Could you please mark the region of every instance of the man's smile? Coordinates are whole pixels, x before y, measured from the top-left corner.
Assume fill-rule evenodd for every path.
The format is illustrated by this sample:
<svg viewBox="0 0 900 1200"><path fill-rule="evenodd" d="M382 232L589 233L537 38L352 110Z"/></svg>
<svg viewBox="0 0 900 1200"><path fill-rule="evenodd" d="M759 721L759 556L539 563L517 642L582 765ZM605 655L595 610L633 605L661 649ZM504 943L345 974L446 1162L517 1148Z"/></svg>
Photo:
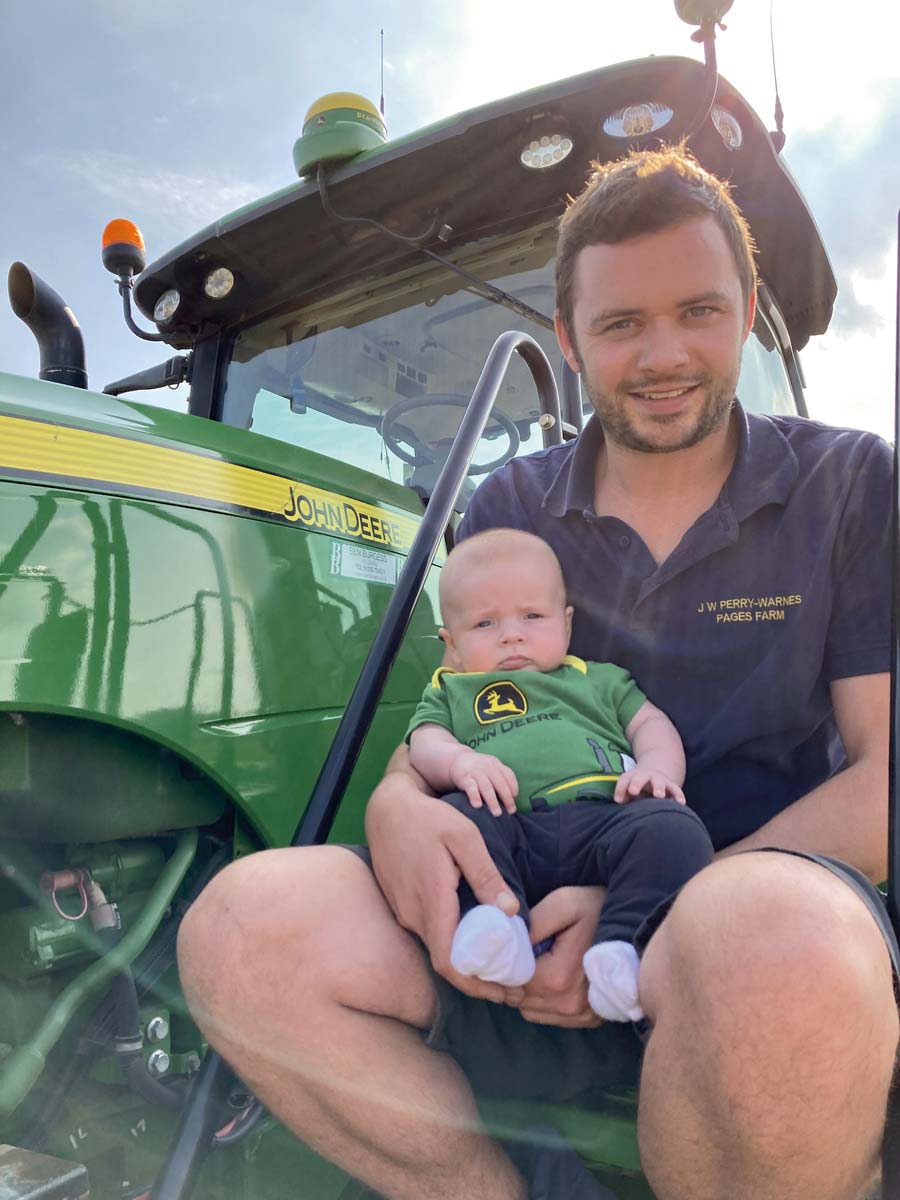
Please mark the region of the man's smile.
<svg viewBox="0 0 900 1200"><path fill-rule="evenodd" d="M624 392L632 404L636 404L639 411L650 417L669 417L681 413L689 403L696 399L700 389L704 387L705 381L701 379L677 384L670 383L663 386L655 385L643 387L625 387Z"/></svg>
<svg viewBox="0 0 900 1200"><path fill-rule="evenodd" d="M697 385L696 383L680 385L679 387L670 389L634 389L631 394L636 395L642 399L657 400L661 400L680 397L693 390Z"/></svg>

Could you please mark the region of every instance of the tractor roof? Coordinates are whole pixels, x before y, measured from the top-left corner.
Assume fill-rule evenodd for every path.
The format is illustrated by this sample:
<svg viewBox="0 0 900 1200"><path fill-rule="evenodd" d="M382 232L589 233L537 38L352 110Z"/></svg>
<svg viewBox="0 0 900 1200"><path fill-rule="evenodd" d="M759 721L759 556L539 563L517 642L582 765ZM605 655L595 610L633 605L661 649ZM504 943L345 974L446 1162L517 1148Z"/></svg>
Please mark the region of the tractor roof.
<svg viewBox="0 0 900 1200"><path fill-rule="evenodd" d="M455 247L554 220L562 213L566 196L581 191L591 160L620 157L628 143L603 132L604 117L629 105L653 101L671 108L675 115L658 136L674 141L694 116L706 85L705 66L685 57L659 57L614 65L475 108L364 153L329 173L329 196L340 213L376 218L401 234L416 234L448 224L453 233L440 250L452 259ZM167 340L183 347L209 325L236 327L295 306L300 298L318 299L369 276L374 280L421 260L419 252L365 225L339 224L324 211L314 178L301 180L222 218L150 265L136 282L136 301L148 316L164 290L177 286L183 301ZM737 91L720 76L716 101L738 121L742 132L741 148L731 150L710 120L690 142L701 164L732 183L735 199L748 220L758 246L760 274L779 304L796 348L828 327L837 285L817 227L787 167L776 152L763 123ZM548 121L565 128L575 147L571 155L551 170L525 170L518 157L531 130ZM226 300L208 300L201 287L208 272L219 266L230 267L238 283Z"/></svg>

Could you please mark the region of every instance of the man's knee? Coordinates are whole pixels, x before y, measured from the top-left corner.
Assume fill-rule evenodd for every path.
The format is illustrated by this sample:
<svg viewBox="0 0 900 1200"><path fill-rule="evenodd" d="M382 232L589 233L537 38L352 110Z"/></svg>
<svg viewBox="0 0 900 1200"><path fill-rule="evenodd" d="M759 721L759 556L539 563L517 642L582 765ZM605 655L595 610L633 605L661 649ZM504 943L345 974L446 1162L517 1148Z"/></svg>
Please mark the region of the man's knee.
<svg viewBox="0 0 900 1200"><path fill-rule="evenodd" d="M185 915L179 935L179 958L183 969L189 970L208 961L221 963L224 953L253 954L264 950L270 942L289 936L295 944L307 934L320 935L324 923L337 918L343 905L354 903L353 880L357 870L344 849L329 847L263 851L235 861L213 878Z"/></svg>
<svg viewBox="0 0 900 1200"><path fill-rule="evenodd" d="M428 1024L434 993L417 944L394 920L367 864L346 848L325 846L260 852L233 863L213 879L185 916L179 935L178 955L182 983L194 1016L207 1031L224 1017L241 1022L283 1007L285 996L303 997L304 1005L342 1005L393 1016L416 1025Z"/></svg>
<svg viewBox="0 0 900 1200"><path fill-rule="evenodd" d="M179 970L187 998L202 1026L207 1013L226 1000L229 992L251 974L264 985L268 974L290 946L299 952L307 934L322 933L319 921L322 893L314 884L330 890L335 881L324 869L328 863L317 861L316 852L281 850L259 852L232 863L212 879L184 916L178 939Z"/></svg>
<svg viewBox="0 0 900 1200"><path fill-rule="evenodd" d="M889 1009L892 1025L897 1025L893 1006L891 961L881 932L862 900L846 884L816 863L785 854L755 853L719 860L687 883L645 953L641 982L652 1012L679 980L707 994L710 999L730 997L738 1002L749 994L767 995L783 1014L829 1009L845 1013Z"/></svg>
<svg viewBox="0 0 900 1200"><path fill-rule="evenodd" d="M647 948L641 970L641 1003L655 1025L647 1052L642 1090L643 1145L663 1176L687 1179L665 1144L663 1132L673 1113L665 1096L673 1073L685 1081L679 1104L691 1135L702 1139L704 1130L728 1152L724 1157L752 1164L758 1178L814 1180L818 1195L859 1196L877 1158L899 1033L889 956L877 923L852 889L818 865L788 856L764 853L721 860L689 882ZM779 1195L795 1195L786 1185Z"/></svg>

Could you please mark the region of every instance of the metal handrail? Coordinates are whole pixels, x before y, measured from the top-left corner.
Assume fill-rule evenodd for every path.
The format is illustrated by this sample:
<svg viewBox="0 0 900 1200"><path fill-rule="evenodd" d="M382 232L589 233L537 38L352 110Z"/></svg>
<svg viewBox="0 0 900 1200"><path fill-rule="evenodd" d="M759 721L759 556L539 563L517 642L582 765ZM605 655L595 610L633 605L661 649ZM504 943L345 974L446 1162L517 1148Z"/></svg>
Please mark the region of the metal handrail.
<svg viewBox="0 0 900 1200"><path fill-rule="evenodd" d="M307 804L290 844L297 846L322 844L327 838L423 586L445 532L474 453L490 417L512 355L518 353L530 370L538 391L542 413L554 418L547 441L562 442L559 396L552 368L541 346L524 332L508 331L500 335L489 352L385 612ZM153 1200L187 1200L202 1159L211 1142L217 1098L226 1094L232 1071L218 1054L210 1049L196 1077L160 1175L152 1191Z"/></svg>
<svg viewBox="0 0 900 1200"><path fill-rule="evenodd" d="M395 587L308 802L291 842L293 846L324 843L352 771L428 572L442 540L477 445L482 436L513 353L517 351L529 367L540 395L542 411L554 417L553 431L562 440L559 398L552 369L540 345L527 334L509 331L499 336L489 353Z"/></svg>

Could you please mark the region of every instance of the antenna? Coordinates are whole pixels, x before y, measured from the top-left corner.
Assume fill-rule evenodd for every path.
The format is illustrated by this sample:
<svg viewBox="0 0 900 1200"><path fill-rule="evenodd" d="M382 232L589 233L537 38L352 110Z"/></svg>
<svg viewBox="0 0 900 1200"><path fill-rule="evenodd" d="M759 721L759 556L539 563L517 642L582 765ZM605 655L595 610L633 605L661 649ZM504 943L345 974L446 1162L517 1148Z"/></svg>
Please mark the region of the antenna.
<svg viewBox="0 0 900 1200"><path fill-rule="evenodd" d="M380 36L381 52L380 56L381 68L381 84L380 107L380 111L383 119L385 113L384 92L384 31L382 27L380 31Z"/></svg>
<svg viewBox="0 0 900 1200"><path fill-rule="evenodd" d="M783 127L783 119L784 115L780 99L778 85L775 52L773 14L774 0L770 0L770 38L773 76L775 91L775 108L774 112L776 125L776 129L770 132L770 136L777 152L780 153L784 146L786 138Z"/></svg>

